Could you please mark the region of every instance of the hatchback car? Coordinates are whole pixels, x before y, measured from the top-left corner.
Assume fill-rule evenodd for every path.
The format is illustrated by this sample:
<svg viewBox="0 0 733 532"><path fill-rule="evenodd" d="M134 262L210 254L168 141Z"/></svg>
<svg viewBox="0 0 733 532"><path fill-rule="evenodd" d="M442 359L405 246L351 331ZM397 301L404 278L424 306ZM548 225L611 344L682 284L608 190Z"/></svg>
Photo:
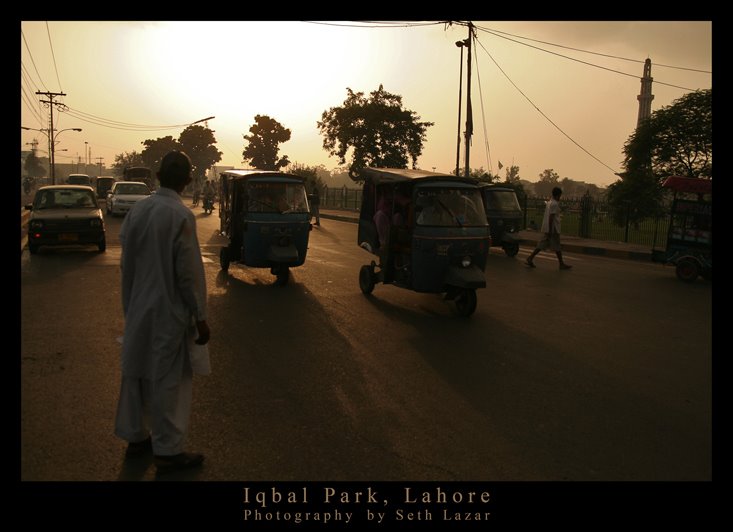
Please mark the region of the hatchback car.
<svg viewBox="0 0 733 532"><path fill-rule="evenodd" d="M66 179L67 184L76 185L82 185L91 186L92 182L90 176L86 174L70 174Z"/></svg>
<svg viewBox="0 0 733 532"><path fill-rule="evenodd" d="M33 203L24 207L31 211L28 223L28 247L31 254L35 254L41 246L77 245L90 244L98 246L99 251L104 252L106 248L105 226L102 211L98 207L94 191L90 186L72 185L57 185L42 187L36 192Z"/></svg>
<svg viewBox="0 0 733 532"><path fill-rule="evenodd" d="M112 215L125 214L134 206L137 201L149 197L151 192L147 185L141 182L123 181L115 182L107 195L106 206L107 213Z"/></svg>

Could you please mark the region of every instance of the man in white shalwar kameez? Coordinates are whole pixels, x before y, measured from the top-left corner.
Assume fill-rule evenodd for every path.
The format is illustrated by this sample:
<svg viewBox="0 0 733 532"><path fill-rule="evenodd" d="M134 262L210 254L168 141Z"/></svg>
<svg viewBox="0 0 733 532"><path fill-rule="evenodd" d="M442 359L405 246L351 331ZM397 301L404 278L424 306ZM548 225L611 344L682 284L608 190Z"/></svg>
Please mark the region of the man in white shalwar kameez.
<svg viewBox="0 0 733 532"><path fill-rule="evenodd" d="M116 421L116 435L128 442L127 456L134 456L152 450L157 468L161 471L199 466L204 455L184 452L183 447L190 417L192 372L189 356L189 344L194 338L197 344L207 344L210 334L206 319L206 285L194 214L183 204L180 194L191 179L191 161L184 152L171 152L163 158L158 176L161 186L156 194L138 202L126 216L119 234L122 247L121 270L121 288L125 325L122 349L122 381Z"/></svg>

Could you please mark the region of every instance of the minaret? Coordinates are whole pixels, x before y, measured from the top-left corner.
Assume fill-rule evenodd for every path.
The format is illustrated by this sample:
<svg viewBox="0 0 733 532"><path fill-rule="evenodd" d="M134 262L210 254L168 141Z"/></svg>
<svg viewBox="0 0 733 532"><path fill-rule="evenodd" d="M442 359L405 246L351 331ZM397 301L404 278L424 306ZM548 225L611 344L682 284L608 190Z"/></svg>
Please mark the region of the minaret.
<svg viewBox="0 0 733 532"><path fill-rule="evenodd" d="M647 58L644 64L644 74L641 79L641 91L637 98L639 102L639 106L637 124L637 129L642 121L650 117L651 113L651 103L654 98L652 91L652 85L653 79L651 76L651 60Z"/></svg>

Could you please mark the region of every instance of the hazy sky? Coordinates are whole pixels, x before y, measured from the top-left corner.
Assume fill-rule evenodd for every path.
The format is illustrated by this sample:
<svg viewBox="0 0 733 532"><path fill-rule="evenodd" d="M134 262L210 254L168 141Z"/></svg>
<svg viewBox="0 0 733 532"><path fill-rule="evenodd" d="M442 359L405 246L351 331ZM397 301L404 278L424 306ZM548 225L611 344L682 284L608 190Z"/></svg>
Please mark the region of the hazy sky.
<svg viewBox="0 0 733 532"><path fill-rule="evenodd" d="M316 124L325 110L343 104L348 88L366 95L380 87L403 98L403 105L434 125L430 127L418 167L447 173L455 169L458 126L458 97L461 51L454 43L468 36L465 25L410 21L405 23L297 22L205 22L35 21L21 23L21 126L48 129L48 109L40 103L36 91L65 92L61 100L69 110L54 115L54 129L81 127L83 132L65 131L58 135L57 162L76 161L89 148L94 163L100 156L109 167L118 153L143 150L142 140L172 135L176 139L187 124L209 116L223 164L242 167L243 138L257 114L269 115L292 131L291 141L281 145L280 154L299 164L339 167L338 160L326 153ZM520 177L534 182L546 167L564 177L605 186L616 180L623 158L622 147L636 126L643 60L652 59L653 112L693 90L712 87L712 22L554 22L473 22L477 27L472 73L473 135L469 166L498 172L498 164L520 166ZM43 156L48 142L41 132L21 131L22 150L36 137ZM465 128L465 51L461 133ZM464 166L464 143L459 160Z"/></svg>

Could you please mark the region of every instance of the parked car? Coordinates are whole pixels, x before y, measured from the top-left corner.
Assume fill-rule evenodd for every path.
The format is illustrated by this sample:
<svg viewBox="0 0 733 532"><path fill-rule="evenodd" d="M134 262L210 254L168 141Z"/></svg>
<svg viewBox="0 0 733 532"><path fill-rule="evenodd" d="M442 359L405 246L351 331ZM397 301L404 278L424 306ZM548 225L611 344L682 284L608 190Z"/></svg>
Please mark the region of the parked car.
<svg viewBox="0 0 733 532"><path fill-rule="evenodd" d="M104 252L106 248L105 226L102 211L98 206L94 191L91 186L69 185L56 185L39 188L35 195L33 203L24 207L31 211L28 224L28 247L31 254L36 254L41 246L75 245L92 244L98 246L99 251Z"/></svg>
<svg viewBox="0 0 733 532"><path fill-rule="evenodd" d="M147 185L141 182L125 181L119 181L113 184L112 188L107 195L106 204L107 213L112 215L125 214L134 206L136 202L149 196L151 192Z"/></svg>
<svg viewBox="0 0 733 532"><path fill-rule="evenodd" d="M91 186L92 184L90 176L86 174L70 174L67 178L66 183L73 185L80 185Z"/></svg>

